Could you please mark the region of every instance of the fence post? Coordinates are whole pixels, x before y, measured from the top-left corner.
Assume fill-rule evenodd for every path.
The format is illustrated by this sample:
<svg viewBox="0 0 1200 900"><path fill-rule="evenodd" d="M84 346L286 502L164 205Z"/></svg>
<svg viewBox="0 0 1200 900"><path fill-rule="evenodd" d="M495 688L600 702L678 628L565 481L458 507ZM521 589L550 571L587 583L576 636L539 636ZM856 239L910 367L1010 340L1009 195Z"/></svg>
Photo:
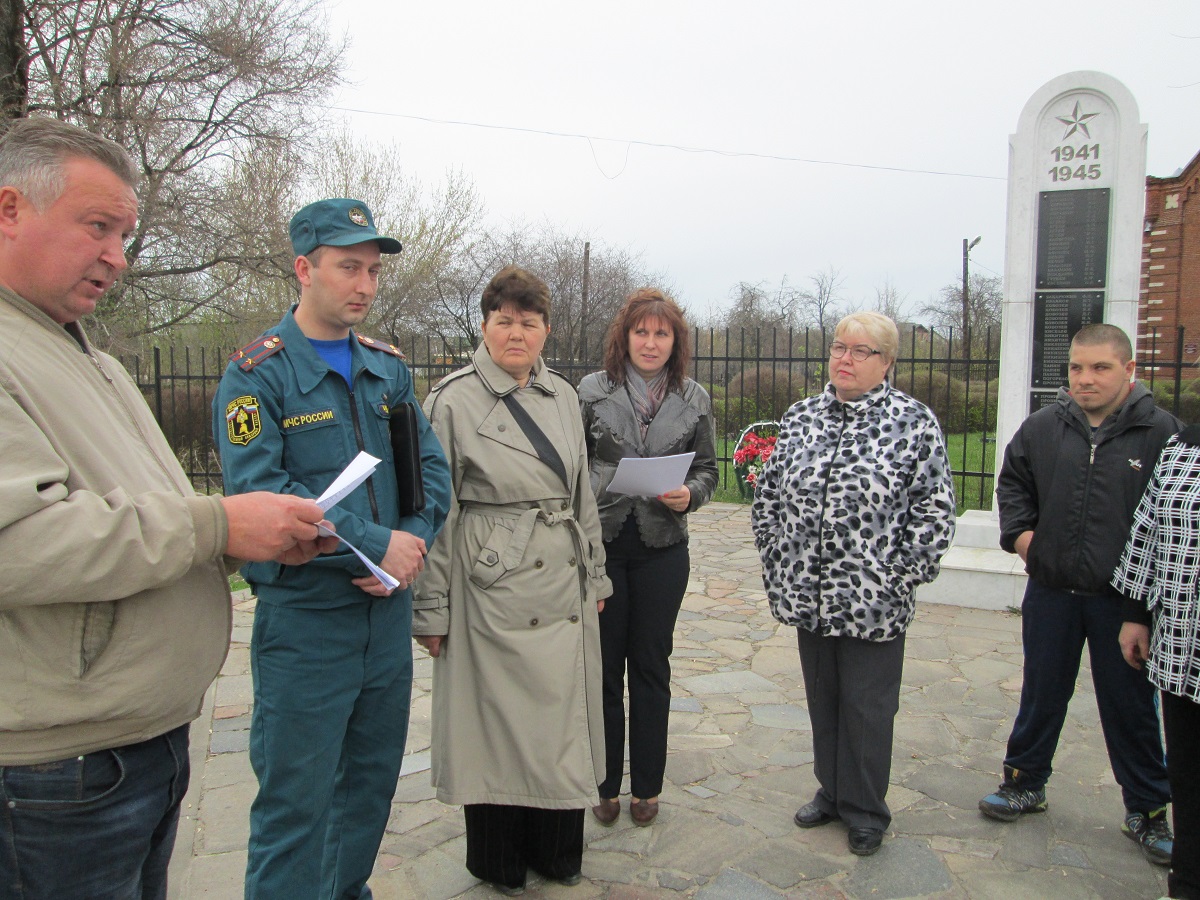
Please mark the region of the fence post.
<svg viewBox="0 0 1200 900"><path fill-rule="evenodd" d="M159 347L155 347L153 351L154 367L155 405L156 420L160 423L160 428L163 421L163 397L162 386L161 355Z"/></svg>
<svg viewBox="0 0 1200 900"><path fill-rule="evenodd" d="M1184 340L1184 326L1177 326L1177 337L1175 349L1174 395L1173 412L1178 418L1181 405L1182 375Z"/></svg>

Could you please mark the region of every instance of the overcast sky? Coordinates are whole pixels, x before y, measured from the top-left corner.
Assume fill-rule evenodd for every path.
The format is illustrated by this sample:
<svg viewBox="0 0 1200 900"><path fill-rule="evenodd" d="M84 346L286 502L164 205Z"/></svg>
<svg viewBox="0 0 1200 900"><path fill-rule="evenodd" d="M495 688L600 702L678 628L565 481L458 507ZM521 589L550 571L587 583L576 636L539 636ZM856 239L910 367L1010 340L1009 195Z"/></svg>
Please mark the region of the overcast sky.
<svg viewBox="0 0 1200 900"><path fill-rule="evenodd" d="M666 274L680 299L698 314L726 302L738 281L807 285L809 276L832 265L844 275L844 299L867 306L889 278L914 311L961 273L962 238L982 235L971 262L989 275L1003 273L1008 139L1029 96L1056 75L1089 68L1114 76L1129 88L1149 129L1147 174L1171 175L1200 151L1200 2L1182 0L1140 4L1126 0L976 2L710 2L706 0L603 0L596 2L328 0L332 28L350 37L346 86L332 101L349 124L358 133L397 142L412 175L433 183L458 166L475 182L492 221L547 219L566 230L639 252L647 269ZM413 117L502 127L506 130L424 121ZM514 129L593 136L560 137ZM647 143L720 152L694 152Z"/></svg>

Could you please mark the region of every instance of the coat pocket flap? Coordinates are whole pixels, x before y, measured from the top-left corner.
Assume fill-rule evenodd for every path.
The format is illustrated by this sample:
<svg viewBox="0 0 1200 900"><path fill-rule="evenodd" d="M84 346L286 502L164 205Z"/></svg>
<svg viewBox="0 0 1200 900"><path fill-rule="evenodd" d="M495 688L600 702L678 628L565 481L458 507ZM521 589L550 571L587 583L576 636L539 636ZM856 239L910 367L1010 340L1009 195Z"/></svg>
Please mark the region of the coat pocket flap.
<svg viewBox="0 0 1200 900"><path fill-rule="evenodd" d="M507 564L506 555L515 533L503 524L494 526L489 537L477 555L470 573L471 582L482 588L489 588L513 567Z"/></svg>
<svg viewBox="0 0 1200 900"><path fill-rule="evenodd" d="M469 577L472 582L482 588L489 588L501 577L521 565L528 542L538 518L539 510L534 508L523 512L511 528L503 524L497 524L478 554Z"/></svg>

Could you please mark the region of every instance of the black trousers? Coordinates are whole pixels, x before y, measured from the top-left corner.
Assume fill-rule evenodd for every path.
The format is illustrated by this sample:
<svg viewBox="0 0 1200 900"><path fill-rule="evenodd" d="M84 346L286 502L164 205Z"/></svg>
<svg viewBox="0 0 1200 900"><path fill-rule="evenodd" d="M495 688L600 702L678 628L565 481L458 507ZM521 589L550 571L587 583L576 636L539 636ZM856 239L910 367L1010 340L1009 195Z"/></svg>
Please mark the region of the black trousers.
<svg viewBox="0 0 1200 900"><path fill-rule="evenodd" d="M1018 713L1008 742L1004 765L1019 772L1017 783L1029 789L1043 789L1051 775L1053 759L1077 679L1083 645L1087 643L1091 660L1091 672L1102 731L1115 780L1121 787L1126 810L1147 812L1160 808L1171 800L1153 686L1144 672L1133 669L1122 658L1118 638L1123 620L1120 601L1110 596L1081 596L1042 585L1031 578L1027 584L1022 606L1023 682Z"/></svg>
<svg viewBox="0 0 1200 900"><path fill-rule="evenodd" d="M464 805L467 846L467 867L471 874L482 880L511 887L523 887L529 867L549 879L560 880L581 872L584 810L555 810L491 804Z"/></svg>
<svg viewBox="0 0 1200 900"><path fill-rule="evenodd" d="M614 589L599 618L603 667L603 703L606 757L606 780L598 787L601 798L616 798L621 792L624 764L625 726L625 677L628 670L630 783L632 795L640 799L655 798L661 793L665 768L670 695L670 658L673 648L673 632L689 577L690 559L686 540L664 548L648 548L641 540L634 515L630 513L617 537L606 543L606 569Z"/></svg>
<svg viewBox="0 0 1200 900"><path fill-rule="evenodd" d="M1173 802L1172 808L1175 837L1171 868L1168 878L1169 897L1185 900L1200 900L1200 769L1196 763L1200 758L1200 704L1167 692L1161 692L1161 707L1167 747L1167 768Z"/></svg>
<svg viewBox="0 0 1200 900"><path fill-rule="evenodd" d="M836 814L850 826L888 829L892 817L885 800L889 784L895 719L898 709L904 657L905 634L885 642L873 642L847 636L825 637L797 628L798 642L809 714L813 729L814 773L820 785L813 801L827 814Z"/></svg>

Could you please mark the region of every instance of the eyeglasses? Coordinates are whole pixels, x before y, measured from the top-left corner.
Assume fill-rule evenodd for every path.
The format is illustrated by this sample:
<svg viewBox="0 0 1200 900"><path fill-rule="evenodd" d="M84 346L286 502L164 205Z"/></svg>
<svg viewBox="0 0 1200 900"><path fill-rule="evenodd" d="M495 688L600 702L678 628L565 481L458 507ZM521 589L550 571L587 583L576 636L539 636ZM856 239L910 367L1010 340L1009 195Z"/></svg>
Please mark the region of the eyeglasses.
<svg viewBox="0 0 1200 900"><path fill-rule="evenodd" d="M880 350L871 348L865 345L857 345L850 347L840 342L832 342L829 347L829 353L831 358L838 359L842 358L848 351L854 360L862 362L874 355L883 355Z"/></svg>

